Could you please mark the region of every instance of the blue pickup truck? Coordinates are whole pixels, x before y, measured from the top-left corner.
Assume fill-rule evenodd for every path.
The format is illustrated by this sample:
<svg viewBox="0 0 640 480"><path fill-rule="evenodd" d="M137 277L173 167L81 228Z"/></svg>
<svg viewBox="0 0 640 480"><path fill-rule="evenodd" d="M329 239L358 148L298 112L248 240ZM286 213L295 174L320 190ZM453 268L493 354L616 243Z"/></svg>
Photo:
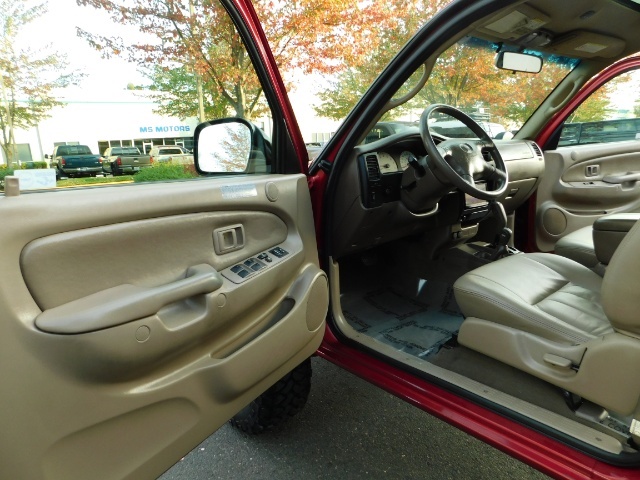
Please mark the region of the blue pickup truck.
<svg viewBox="0 0 640 480"><path fill-rule="evenodd" d="M103 173L102 166L102 157L92 153L89 147L85 145L61 145L55 147L51 159L51 168L56 168L56 178L82 176L96 176Z"/></svg>

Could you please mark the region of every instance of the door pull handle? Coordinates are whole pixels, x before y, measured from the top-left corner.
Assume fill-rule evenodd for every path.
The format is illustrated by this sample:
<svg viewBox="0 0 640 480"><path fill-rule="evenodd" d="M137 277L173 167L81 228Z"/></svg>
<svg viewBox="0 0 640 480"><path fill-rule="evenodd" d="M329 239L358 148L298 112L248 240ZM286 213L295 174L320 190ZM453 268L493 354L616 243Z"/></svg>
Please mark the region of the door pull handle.
<svg viewBox="0 0 640 480"><path fill-rule="evenodd" d="M188 268L185 277L171 283L155 287L144 287L127 284L116 286L42 312L36 319L35 324L42 331L59 334L80 334L110 328L153 315L166 305L198 295L210 293L220 288L224 281L222 276L211 266L206 263Z"/></svg>

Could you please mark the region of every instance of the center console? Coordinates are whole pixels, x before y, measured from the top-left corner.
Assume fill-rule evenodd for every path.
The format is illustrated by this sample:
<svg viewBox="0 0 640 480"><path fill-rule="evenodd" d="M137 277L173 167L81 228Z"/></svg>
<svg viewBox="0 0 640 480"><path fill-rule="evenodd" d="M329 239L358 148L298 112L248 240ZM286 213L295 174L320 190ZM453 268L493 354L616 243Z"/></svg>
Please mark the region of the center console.
<svg viewBox="0 0 640 480"><path fill-rule="evenodd" d="M473 197L468 194L464 194L464 201L465 203L460 217L461 223L471 223L478 222L487 216L489 212L489 201ZM486 183L477 183L475 187L486 192Z"/></svg>

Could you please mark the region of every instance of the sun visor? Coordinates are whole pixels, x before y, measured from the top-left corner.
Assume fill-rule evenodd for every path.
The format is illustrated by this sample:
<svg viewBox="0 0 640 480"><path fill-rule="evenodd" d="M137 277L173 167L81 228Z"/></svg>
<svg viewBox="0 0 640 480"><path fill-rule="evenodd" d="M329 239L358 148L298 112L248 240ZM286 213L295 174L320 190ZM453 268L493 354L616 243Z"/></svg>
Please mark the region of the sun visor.
<svg viewBox="0 0 640 480"><path fill-rule="evenodd" d="M570 57L587 58L601 57L606 58L612 58L620 55L623 51L626 45L625 41L617 38L586 31L576 30L557 38L549 45L545 47L546 51Z"/></svg>
<svg viewBox="0 0 640 480"><path fill-rule="evenodd" d="M535 9L527 5L519 5L518 7L488 24L478 28L479 32L489 35L489 38L499 39L507 41L513 41L529 34L539 29L550 21L550 17Z"/></svg>

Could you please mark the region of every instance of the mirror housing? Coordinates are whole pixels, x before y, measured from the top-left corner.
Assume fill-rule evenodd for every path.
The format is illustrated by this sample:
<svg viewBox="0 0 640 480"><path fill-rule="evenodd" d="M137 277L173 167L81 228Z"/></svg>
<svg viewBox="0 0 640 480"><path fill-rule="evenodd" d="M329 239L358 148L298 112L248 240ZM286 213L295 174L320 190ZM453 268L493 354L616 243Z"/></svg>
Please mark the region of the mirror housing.
<svg viewBox="0 0 640 480"><path fill-rule="evenodd" d="M229 173L251 173L268 172L270 165L270 145L263 132L247 120L240 118L226 118L198 124L194 133L194 162L198 174Z"/></svg>
<svg viewBox="0 0 640 480"><path fill-rule="evenodd" d="M535 55L508 51L498 52L495 64L498 69L509 70L515 72L538 73L541 71L543 63L543 59Z"/></svg>

